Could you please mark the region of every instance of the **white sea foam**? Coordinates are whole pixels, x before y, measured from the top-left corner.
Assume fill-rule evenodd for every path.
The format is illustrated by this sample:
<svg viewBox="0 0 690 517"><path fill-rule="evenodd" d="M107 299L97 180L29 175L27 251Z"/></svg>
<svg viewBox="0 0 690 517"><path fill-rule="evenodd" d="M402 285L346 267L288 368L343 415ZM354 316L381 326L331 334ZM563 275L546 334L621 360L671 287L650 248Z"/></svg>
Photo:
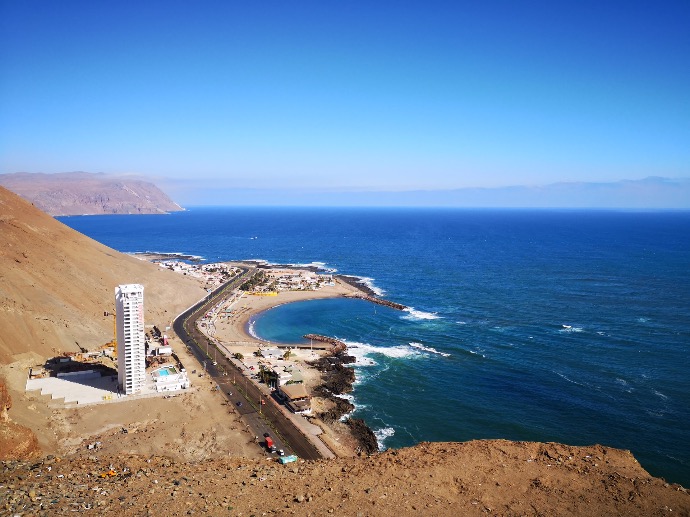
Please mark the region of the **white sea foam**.
<svg viewBox="0 0 690 517"><path fill-rule="evenodd" d="M475 355L479 355L483 358L486 358L486 356L482 353L478 351L472 350L468 350L469 353ZM448 355L450 355L449 353Z"/></svg>
<svg viewBox="0 0 690 517"><path fill-rule="evenodd" d="M653 389L654 394L661 398L661 399L666 400L668 399L668 396L658 391Z"/></svg>
<svg viewBox="0 0 690 517"><path fill-rule="evenodd" d="M272 265L269 261L262 259L250 258L252 259L246 259L242 260L242 262L246 262L255 263L261 265L268 266Z"/></svg>
<svg viewBox="0 0 690 517"><path fill-rule="evenodd" d="M333 273L337 272L337 268L327 268L325 262L314 261L309 263L298 263L288 264L292 267L301 268L315 268L322 271L329 273Z"/></svg>
<svg viewBox="0 0 690 517"><path fill-rule="evenodd" d="M385 444L384 446L384 441L395 434L395 430L391 427L387 427L380 429L373 431L378 443L378 447L380 451L386 450Z"/></svg>
<svg viewBox="0 0 690 517"><path fill-rule="evenodd" d="M628 392L626 393L630 393L635 389L631 387L630 387L629 383L625 380L621 378L617 378L615 379L616 383L617 383L623 387L624 391Z"/></svg>
<svg viewBox="0 0 690 517"><path fill-rule="evenodd" d="M203 256L190 254L182 252L170 252L148 251L142 252L133 252L128 254L137 255L159 255L169 257L172 261L176 258L182 258L183 260L202 261L206 260Z"/></svg>
<svg viewBox="0 0 690 517"><path fill-rule="evenodd" d="M433 313L417 310L411 307L408 307L403 310L409 314L403 316L403 319L412 320L433 320L442 318L436 313Z"/></svg>
<svg viewBox="0 0 690 517"><path fill-rule="evenodd" d="M579 333L584 331L585 330L581 327L575 327L570 325L566 325L564 324L560 330L559 328L559 332L564 333Z"/></svg>
<svg viewBox="0 0 690 517"><path fill-rule="evenodd" d="M375 295L380 297L385 295L385 291L374 284L374 279L370 277L365 277L353 275L347 275L353 278L357 279L357 281L365 286L372 291Z"/></svg>
<svg viewBox="0 0 690 517"><path fill-rule="evenodd" d="M367 407L366 405L358 404L355 401L355 397L350 394L334 394L333 396L346 400L351 403L354 407L353 411L346 413L341 416L339 420L342 422L346 421L355 411L360 410Z"/></svg>
<svg viewBox="0 0 690 517"><path fill-rule="evenodd" d="M565 380L571 383L581 386L585 387L585 384L575 381L571 379L565 375L559 372L555 371L553 372Z"/></svg>
<svg viewBox="0 0 690 517"><path fill-rule="evenodd" d="M465 325L468 323L464 321L457 321L456 323L459 325Z"/></svg>
<svg viewBox="0 0 690 517"><path fill-rule="evenodd" d="M256 339L261 339L256 333L255 329L255 325L256 321L252 319L250 319L248 325L248 333L253 337Z"/></svg>
<svg viewBox="0 0 690 517"><path fill-rule="evenodd" d="M440 355L444 357L448 357L452 354L441 352L432 347L427 347L420 343L410 342L409 345L414 348L421 350L434 354Z"/></svg>
<svg viewBox="0 0 690 517"><path fill-rule="evenodd" d="M411 357L421 355L418 351L407 345L399 345L391 347L379 347L363 343L345 341L348 353L356 358L355 366L374 366L378 364L375 360L368 356L370 354L380 354L392 358L400 358Z"/></svg>
<svg viewBox="0 0 690 517"><path fill-rule="evenodd" d="M354 403L354 396L348 393L345 393L341 394L335 394L333 395L337 397L348 401L351 403Z"/></svg>

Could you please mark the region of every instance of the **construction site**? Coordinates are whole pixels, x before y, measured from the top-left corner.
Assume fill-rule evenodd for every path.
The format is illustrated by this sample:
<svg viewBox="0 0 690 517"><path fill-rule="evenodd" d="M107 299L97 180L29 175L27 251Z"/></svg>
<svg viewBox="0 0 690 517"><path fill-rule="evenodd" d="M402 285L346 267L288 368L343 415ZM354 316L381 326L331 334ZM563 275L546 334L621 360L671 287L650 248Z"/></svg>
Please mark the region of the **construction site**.
<svg viewBox="0 0 690 517"><path fill-rule="evenodd" d="M49 396L51 400L66 406L96 404L125 400L134 394L125 395L121 372L123 361L118 356L124 349L128 355L130 350L122 345L118 348L118 318L116 313L104 312L104 317L113 317L113 337L110 341L91 351L81 347L81 352L64 352L54 348L56 355L42 364L33 366L29 370L26 383L26 391L40 391L41 396ZM157 326L152 325L143 334L143 363L142 382L135 395L139 397L153 396L190 388L191 384L186 369L169 344L167 334L161 332ZM121 318L121 328L129 324L129 319ZM130 336L120 328L120 336ZM141 320L143 331L143 316Z"/></svg>

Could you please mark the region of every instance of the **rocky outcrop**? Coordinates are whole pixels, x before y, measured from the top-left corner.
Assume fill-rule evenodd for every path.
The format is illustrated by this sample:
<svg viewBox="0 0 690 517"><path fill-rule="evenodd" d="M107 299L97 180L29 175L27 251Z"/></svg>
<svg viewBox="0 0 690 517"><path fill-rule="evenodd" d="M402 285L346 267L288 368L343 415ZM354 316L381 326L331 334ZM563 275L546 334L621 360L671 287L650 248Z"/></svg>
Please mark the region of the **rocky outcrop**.
<svg viewBox="0 0 690 517"><path fill-rule="evenodd" d="M346 344L344 342L334 338L317 334L307 334L302 337L314 341L321 342L329 344L333 347L333 351L336 352L342 351L346 348Z"/></svg>
<svg viewBox="0 0 690 517"><path fill-rule="evenodd" d="M158 214L184 210L174 202L154 184L142 180L121 176L81 172L52 174L28 173L0 174L0 184L29 201L43 211L53 216L70 215L130 214Z"/></svg>
<svg viewBox="0 0 690 517"><path fill-rule="evenodd" d="M315 394L330 402L329 408L317 415L325 424L330 424L339 420L344 416L355 410L354 404L339 396L352 391L352 387L356 379L354 369L345 365L355 363L355 358L347 354L343 348L308 364L319 369L322 373L323 382L314 389ZM344 423L349 427L350 432L357 442L359 450L367 454L372 454L378 451L378 442L373 432L362 419L352 418L347 418Z"/></svg>
<svg viewBox="0 0 690 517"><path fill-rule="evenodd" d="M372 296L357 293L348 295L348 297L361 299L380 305L392 308L393 309L402 311L408 308L407 306L394 302L373 296Z"/></svg>
<svg viewBox="0 0 690 517"><path fill-rule="evenodd" d="M372 430L368 427L363 419L355 418L348 418L345 423L350 429L350 431L357 441L362 452L366 454L373 454L378 451L378 443L375 435Z"/></svg>
<svg viewBox="0 0 690 517"><path fill-rule="evenodd" d="M16 423L12 422L9 416L9 410L12 405L11 398L6 388L4 382L0 381L0 461L4 461L22 459L32 458L40 455L40 450L37 438L33 432L29 429Z"/></svg>

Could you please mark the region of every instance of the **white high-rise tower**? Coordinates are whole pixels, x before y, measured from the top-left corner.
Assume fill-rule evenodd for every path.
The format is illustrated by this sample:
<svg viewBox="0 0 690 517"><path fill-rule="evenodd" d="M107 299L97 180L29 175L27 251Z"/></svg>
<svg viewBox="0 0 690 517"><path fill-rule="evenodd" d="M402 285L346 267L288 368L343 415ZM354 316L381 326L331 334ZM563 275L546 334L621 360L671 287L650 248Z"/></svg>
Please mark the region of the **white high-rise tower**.
<svg viewBox="0 0 690 517"><path fill-rule="evenodd" d="M145 336L144 325L143 286L138 284L119 285L115 290L118 364L118 384L124 394L133 394L141 391L145 381Z"/></svg>

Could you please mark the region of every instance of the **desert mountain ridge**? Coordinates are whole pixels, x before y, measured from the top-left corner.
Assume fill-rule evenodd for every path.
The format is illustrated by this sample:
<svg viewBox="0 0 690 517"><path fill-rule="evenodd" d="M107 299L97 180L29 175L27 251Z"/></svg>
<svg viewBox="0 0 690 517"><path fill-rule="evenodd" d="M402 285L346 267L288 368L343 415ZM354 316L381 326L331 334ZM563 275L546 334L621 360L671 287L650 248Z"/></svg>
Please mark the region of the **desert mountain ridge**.
<svg viewBox="0 0 690 517"><path fill-rule="evenodd" d="M114 311L114 289L119 284L142 283L146 290L146 320L154 321L162 317L169 322L181 311L202 297L205 292L197 282L152 264L118 252L87 237L61 223L28 202L0 186L0 330L0 363L13 362L20 354L33 353L45 358L56 356L58 352L79 352L80 348L93 349L109 341L113 335L113 320L102 313ZM191 294L181 294L191 289Z"/></svg>
<svg viewBox="0 0 690 517"><path fill-rule="evenodd" d="M20 172L9 174L0 174L0 185L28 200L41 210L53 216L116 214L160 214L184 210L173 201L153 183L130 177L100 173L76 172L57 173L53 174Z"/></svg>
<svg viewBox="0 0 690 517"><path fill-rule="evenodd" d="M112 309L115 285L138 282L145 286L146 321L169 321L206 293L197 281L113 250L71 229L0 186L0 375L8 379L8 389L0 388L0 503L3 513L49 515L91 510L103 515L150 515L164 508L167 515L449 515L690 515L690 496L685 488L649 475L630 452L596 445L578 447L559 444L492 440L457 443L427 443L368 456L338 458L281 465L262 455L233 410L222 405L217 393L206 382L198 381L196 388L178 397L135 400L80 408L66 408L39 395L23 392L27 366L56 355L58 351L78 351L80 347L92 349L112 338L112 320L102 313ZM86 443L98 440L99 449L87 449ZM12 445L20 452L12 458L6 455Z"/></svg>

